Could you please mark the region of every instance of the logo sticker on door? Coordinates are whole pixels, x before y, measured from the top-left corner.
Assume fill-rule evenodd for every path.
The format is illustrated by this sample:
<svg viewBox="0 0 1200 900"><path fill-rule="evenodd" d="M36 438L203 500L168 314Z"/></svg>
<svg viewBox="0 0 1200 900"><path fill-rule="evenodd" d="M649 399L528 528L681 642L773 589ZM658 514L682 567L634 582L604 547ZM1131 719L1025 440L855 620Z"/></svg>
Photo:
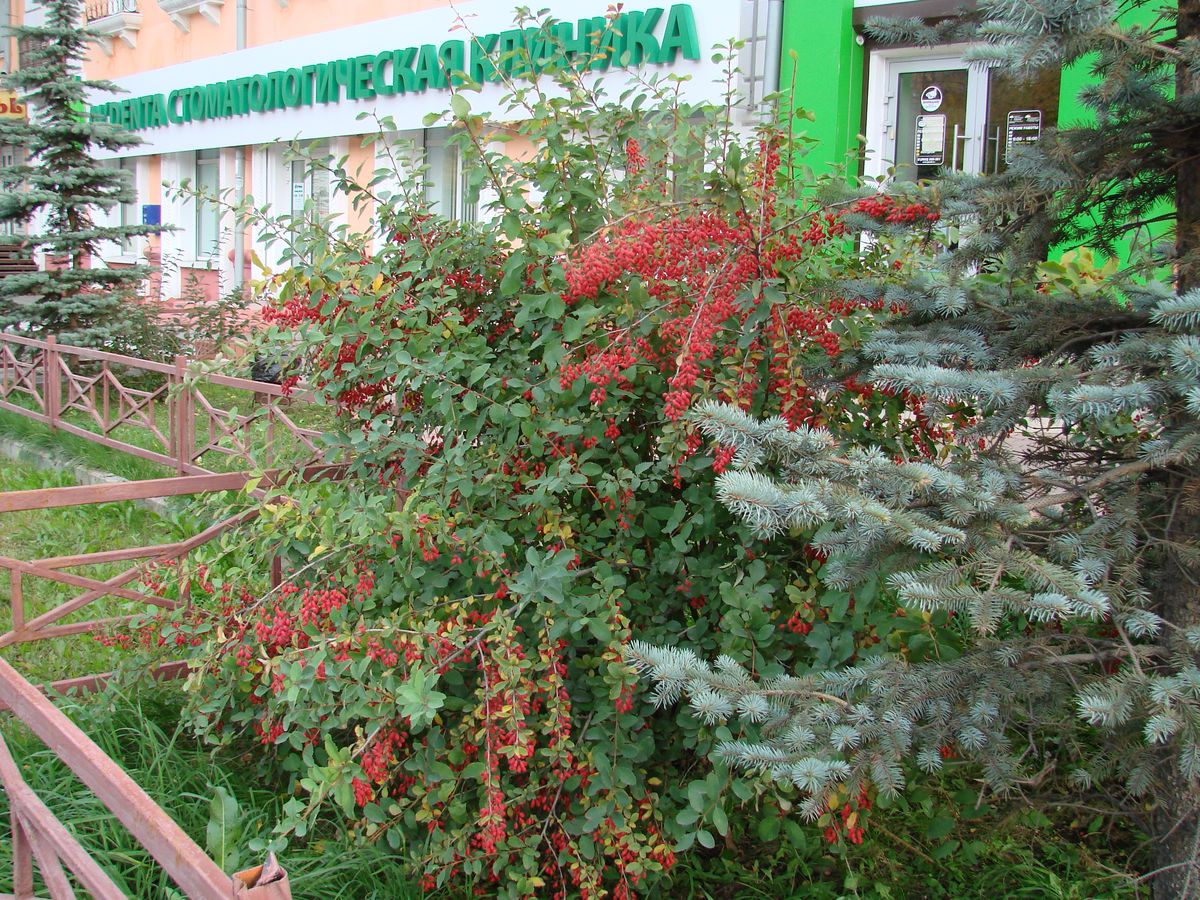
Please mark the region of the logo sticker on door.
<svg viewBox="0 0 1200 900"><path fill-rule="evenodd" d="M945 164L946 122L948 117L944 114L916 116L914 155L914 164L918 166L940 166Z"/></svg>
<svg viewBox="0 0 1200 900"><path fill-rule="evenodd" d="M927 112L936 112L941 106L944 99L944 91L937 85L930 85L921 93L920 103L923 109Z"/></svg>

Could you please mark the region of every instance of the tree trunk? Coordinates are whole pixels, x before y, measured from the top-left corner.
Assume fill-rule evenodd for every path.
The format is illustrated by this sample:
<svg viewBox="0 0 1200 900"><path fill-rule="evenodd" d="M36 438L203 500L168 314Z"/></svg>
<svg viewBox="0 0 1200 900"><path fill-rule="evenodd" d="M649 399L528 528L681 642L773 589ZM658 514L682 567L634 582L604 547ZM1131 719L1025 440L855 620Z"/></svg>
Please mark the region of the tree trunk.
<svg viewBox="0 0 1200 900"><path fill-rule="evenodd" d="M1200 788L1182 776L1173 758L1164 757L1161 782L1162 791L1154 824L1153 893L1156 900L1200 897ZM1172 547L1200 547L1200 474L1194 465L1173 473L1163 480L1164 493L1163 530L1164 545L1156 595L1159 614L1172 626L1183 628L1200 625L1200 574L1192 563L1173 551ZM1190 145L1180 149L1176 175L1176 260L1177 290L1181 293L1200 287L1200 141L1193 137ZM1177 26L1179 43L1189 37L1200 36L1200 0L1179 0ZM1200 96L1200 74L1179 66L1176 75L1176 98ZM1198 130L1191 126L1186 133L1195 136Z"/></svg>

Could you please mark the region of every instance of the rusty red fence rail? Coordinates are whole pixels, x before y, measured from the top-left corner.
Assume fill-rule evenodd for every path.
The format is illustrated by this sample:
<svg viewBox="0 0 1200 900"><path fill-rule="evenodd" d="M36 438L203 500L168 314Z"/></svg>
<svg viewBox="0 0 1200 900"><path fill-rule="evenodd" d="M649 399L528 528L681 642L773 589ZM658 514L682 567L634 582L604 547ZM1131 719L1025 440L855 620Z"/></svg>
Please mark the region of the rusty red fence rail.
<svg viewBox="0 0 1200 900"><path fill-rule="evenodd" d="M310 403L314 397L305 390L287 391L279 385L215 373L196 372L185 356L177 356L171 364L102 351L58 344L52 336L43 341L12 334L0 334L0 408L49 425L55 429L174 469L180 475L209 473L201 463L208 454L229 457L246 466L272 463L279 455L280 444L286 441L312 461L319 455L315 442L321 432L298 425L286 409L292 403ZM251 413L241 414L215 406L202 389L206 385L236 389L250 394ZM145 389L135 386L129 372L152 373L161 377L160 384ZM147 436L149 446L136 445L115 435L128 426ZM66 418L72 411L92 428ZM12 402L13 396L25 397L29 405ZM254 435L258 431L262 446L255 446Z"/></svg>
<svg viewBox="0 0 1200 900"><path fill-rule="evenodd" d="M285 403L313 399L302 391L289 396L277 385L217 374L191 372L183 356L169 364L0 333L0 407L95 443L174 468L175 478L0 493L0 513L242 489L250 479L250 472L214 473L201 464L207 454L219 454L251 467L277 457L276 438L287 438L306 464L315 461L317 431L298 426L284 408ZM92 790L189 898L244 898L256 900L291 900L287 875L270 856L265 865L234 876L226 875L139 786L33 685L0 658L0 708L13 712ZM12 627L0 636L0 647L89 632L133 620L143 613L63 623L64 619L108 596L170 610L190 603L187 577L182 577L176 599L133 587L150 566L180 561L197 548L258 516L251 508L173 543L26 560L0 556L0 570L8 570ZM106 900L125 895L24 781L6 745L0 737L0 782L10 802L14 894L0 897L33 898L35 864L52 899L75 897L71 879L91 895ZM27 615L24 584L32 577L80 589L81 593L37 615ZM205 383L253 392L253 411L244 415L217 408L201 390ZM134 561L135 565L103 580L68 571L88 566ZM96 675L58 681L47 687L63 692L93 689L108 676ZM160 384L138 388L128 374L131 370L160 374ZM155 678L179 677L187 672L186 663L167 663L153 672ZM306 466L304 478L339 477L342 467ZM149 438L144 447L116 437L116 431L136 428ZM279 471L260 476L258 492L279 480ZM94 429L63 418L74 412ZM11 402L13 394L24 396L26 404Z"/></svg>
<svg viewBox="0 0 1200 900"><path fill-rule="evenodd" d="M138 784L58 708L4 660L0 658L0 690L11 710L60 758L152 856L186 896L195 900L289 900L291 895L286 875L279 867L265 879L261 869L229 876L168 816ZM33 898L35 861L52 899L75 897L67 872L97 900L117 900L126 896L25 782L4 741L0 737L0 782L9 799L12 832L13 898Z"/></svg>

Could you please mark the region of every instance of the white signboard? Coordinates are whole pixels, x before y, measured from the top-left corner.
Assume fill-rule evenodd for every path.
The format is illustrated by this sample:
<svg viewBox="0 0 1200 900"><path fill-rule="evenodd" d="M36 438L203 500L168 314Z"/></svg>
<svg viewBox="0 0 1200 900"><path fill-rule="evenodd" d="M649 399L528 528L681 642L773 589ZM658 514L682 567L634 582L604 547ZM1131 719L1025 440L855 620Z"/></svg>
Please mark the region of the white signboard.
<svg viewBox="0 0 1200 900"><path fill-rule="evenodd" d="M513 4L484 0L464 0L447 6L205 58L116 79L128 94L95 96L93 113L118 119L129 128L131 113L144 143L119 155L141 155L370 133L376 126L362 114L390 117L398 129L420 129L427 114L449 108L450 89L397 89L386 95L371 90L371 62L358 72L352 64L371 58L388 85L401 82L397 72L420 71L424 47L443 48L449 42L470 46L475 37L515 35ZM668 62L659 60L647 49L643 61L619 60L607 71L594 73L614 100L636 80L671 74L689 78L682 91L685 100L723 102L725 64L713 61L713 47L741 36L741 4L727 0L699 0L677 5L665 0L625 0L621 12L643 23L642 46L653 48L658 39L666 43L666 28L678 26L679 6L694 25L695 59L676 51ZM554 17L577 28L580 21L602 16L609 5L603 0L545 3ZM499 102L507 88L491 81L478 92L465 93L473 112L511 119L515 114ZM271 95L305 91L304 101L276 107L256 102L255 93L271 77ZM346 87L335 102L324 101L317 79L321 75L363 87L358 90ZM223 113L207 114L220 103L226 104ZM202 96L211 87L218 93Z"/></svg>

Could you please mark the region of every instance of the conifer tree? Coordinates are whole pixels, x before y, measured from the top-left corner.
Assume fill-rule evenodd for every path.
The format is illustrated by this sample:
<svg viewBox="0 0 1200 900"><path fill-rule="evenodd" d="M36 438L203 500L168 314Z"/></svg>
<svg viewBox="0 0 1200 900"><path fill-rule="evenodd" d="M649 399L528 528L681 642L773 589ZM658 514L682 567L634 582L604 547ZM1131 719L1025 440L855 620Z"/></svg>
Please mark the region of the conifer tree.
<svg viewBox="0 0 1200 900"><path fill-rule="evenodd" d="M913 661L887 652L865 653L847 670L805 672L765 682L731 658L705 661L686 648L635 645L627 659L653 681L659 704L686 701L708 723L738 720L748 735L721 748L722 761L792 784L807 797L801 811L815 820L831 801L869 784L886 796L901 791L909 778L942 769L948 756L974 766L993 790L1073 791L1108 797L1152 836L1155 897L1200 897L1200 136L1200 1L1167 6L1160 0L982 0L978 12L930 27L918 20L875 22L882 38L925 44L971 41L971 61L1022 76L1050 67L1087 66L1094 77L1080 98L1093 116L1014 154L1007 172L992 176L949 175L932 185L891 189L918 193L964 236L898 284L846 283L842 289L904 311L864 340L858 355L859 381L925 398L923 413L930 421L969 418L954 443L929 460L896 459L865 440L853 443L724 405L705 404L696 419L710 439L737 453L716 484L720 499L763 538L805 540L826 561L821 578L832 588L851 590L882 577L905 615L954 614L962 642L948 658ZM1044 261L1046 249L1092 248L1125 260L1116 272ZM1148 254L1123 248L1150 223L1166 239ZM857 224L887 247L887 229L865 220Z"/></svg>
<svg viewBox="0 0 1200 900"><path fill-rule="evenodd" d="M29 235L26 245L62 262L38 272L10 276L0 281L0 328L13 328L39 335L54 334L68 344L103 345L121 334L122 305L149 273L148 267L105 268L94 265L100 244L156 233L156 226L106 226L95 224L95 213L135 199L129 175L92 158L95 151L118 151L141 143L137 137L106 122L90 121L86 111L94 92L119 90L115 84L81 78L82 62L92 37L82 27L82 6L79 0L46 0L44 25L17 25L11 30L27 49L19 69L0 78L0 84L23 95L29 107L28 121L0 120L0 143L24 148L25 160L0 170L0 183L23 186L0 194L0 221L42 224L41 233Z"/></svg>

